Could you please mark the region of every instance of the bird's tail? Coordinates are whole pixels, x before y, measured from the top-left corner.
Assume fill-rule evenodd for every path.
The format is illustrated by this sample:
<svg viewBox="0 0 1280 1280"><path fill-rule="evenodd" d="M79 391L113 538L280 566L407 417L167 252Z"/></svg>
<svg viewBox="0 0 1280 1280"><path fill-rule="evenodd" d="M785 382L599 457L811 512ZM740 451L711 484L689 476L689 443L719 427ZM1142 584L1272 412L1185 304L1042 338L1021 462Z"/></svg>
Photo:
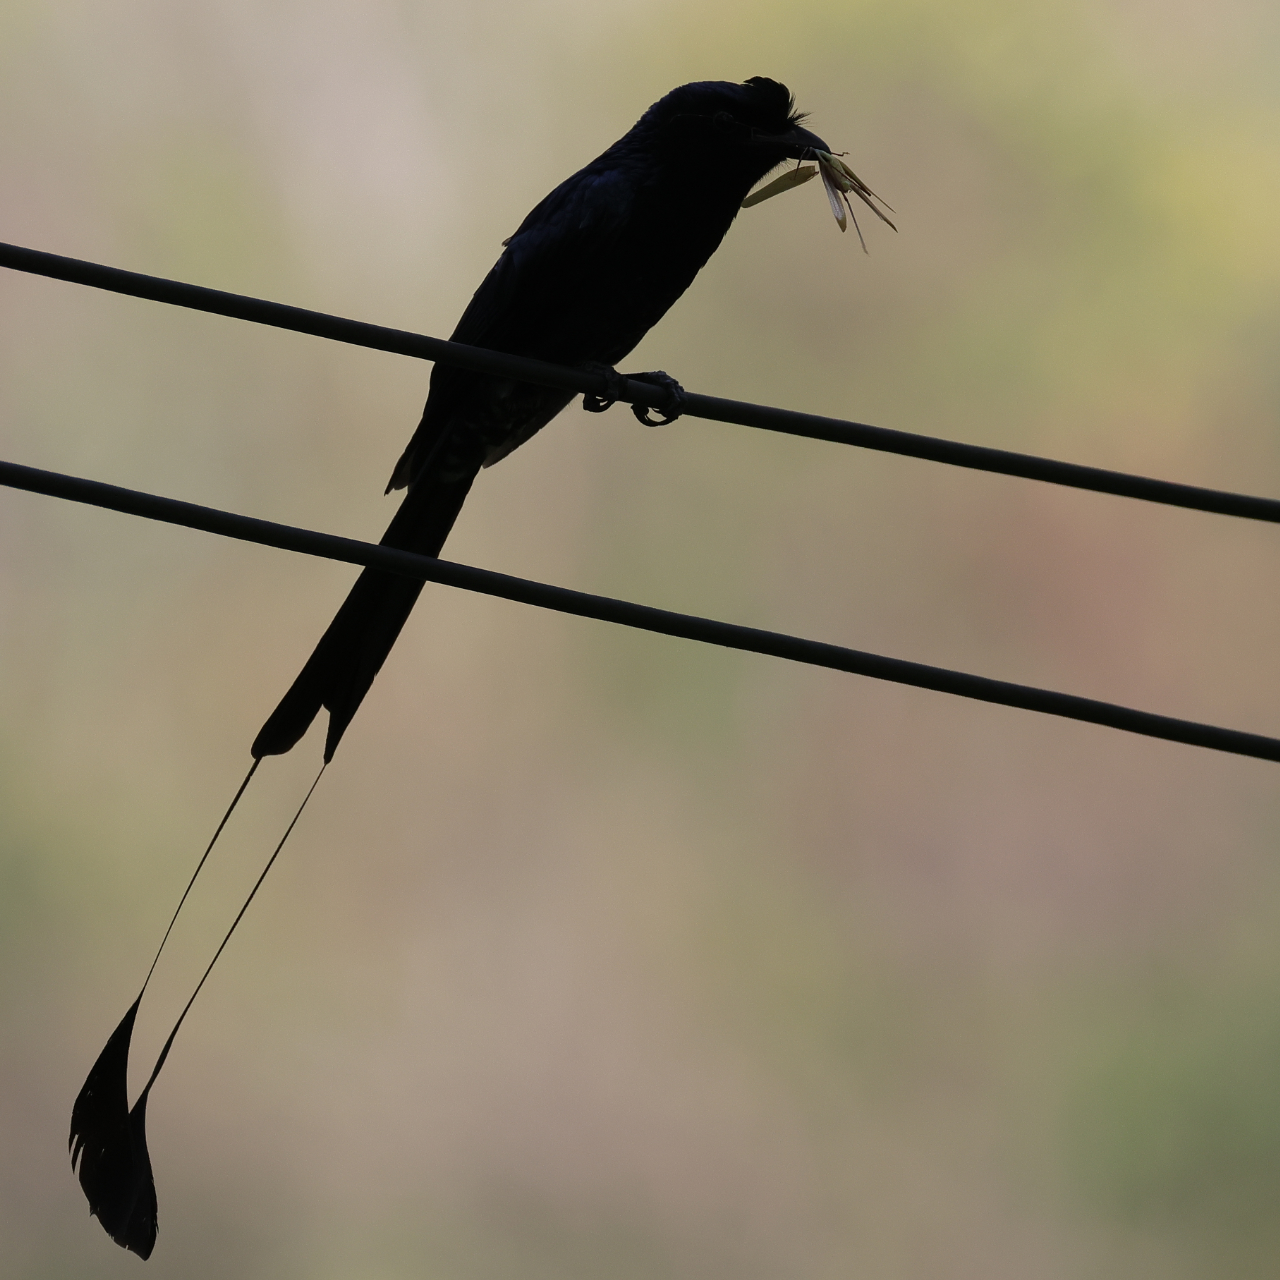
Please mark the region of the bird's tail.
<svg viewBox="0 0 1280 1280"><path fill-rule="evenodd" d="M323 706L330 714L324 760L330 761L341 738L395 642L422 589L422 581L365 568L287 694L260 730L251 748L254 758L287 752L299 741ZM459 513L479 466L447 479L428 473L413 484L380 544L431 556L438 555Z"/></svg>

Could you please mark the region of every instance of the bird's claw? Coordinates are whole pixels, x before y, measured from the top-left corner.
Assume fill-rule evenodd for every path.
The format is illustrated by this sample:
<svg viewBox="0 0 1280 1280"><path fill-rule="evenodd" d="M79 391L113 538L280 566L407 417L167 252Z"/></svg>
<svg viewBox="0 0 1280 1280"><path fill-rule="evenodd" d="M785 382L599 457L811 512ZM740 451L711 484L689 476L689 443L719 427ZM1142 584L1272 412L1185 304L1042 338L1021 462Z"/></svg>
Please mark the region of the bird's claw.
<svg viewBox="0 0 1280 1280"><path fill-rule="evenodd" d="M667 425L675 421L684 413L686 406L686 395L682 387L674 378L662 371L643 372L623 376L610 366L592 363L587 369L603 377L606 383L606 394L583 393L583 408L590 412L603 412L625 396L625 384L628 379L647 383L666 390L668 394L666 404L660 408L642 404L631 404L631 410L638 421L649 426ZM656 412L662 416L655 418L650 415Z"/></svg>

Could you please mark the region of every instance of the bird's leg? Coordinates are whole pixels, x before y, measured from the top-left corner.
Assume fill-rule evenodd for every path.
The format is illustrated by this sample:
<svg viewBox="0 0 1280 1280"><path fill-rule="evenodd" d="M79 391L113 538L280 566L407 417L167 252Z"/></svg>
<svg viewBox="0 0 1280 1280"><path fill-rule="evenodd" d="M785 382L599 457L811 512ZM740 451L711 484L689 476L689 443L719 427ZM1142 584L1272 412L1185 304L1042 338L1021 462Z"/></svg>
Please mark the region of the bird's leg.
<svg viewBox="0 0 1280 1280"><path fill-rule="evenodd" d="M686 407L686 396L682 387L674 378L662 371L655 371L621 375L611 366L595 362L586 362L579 366L602 377L606 380L607 394L583 393L583 409L592 412L603 412L625 396L625 383L627 379L651 384L668 391L666 402L661 408L640 404L632 404L631 409L638 421L650 426L668 425L681 416ZM659 418L650 417L652 411L661 414Z"/></svg>

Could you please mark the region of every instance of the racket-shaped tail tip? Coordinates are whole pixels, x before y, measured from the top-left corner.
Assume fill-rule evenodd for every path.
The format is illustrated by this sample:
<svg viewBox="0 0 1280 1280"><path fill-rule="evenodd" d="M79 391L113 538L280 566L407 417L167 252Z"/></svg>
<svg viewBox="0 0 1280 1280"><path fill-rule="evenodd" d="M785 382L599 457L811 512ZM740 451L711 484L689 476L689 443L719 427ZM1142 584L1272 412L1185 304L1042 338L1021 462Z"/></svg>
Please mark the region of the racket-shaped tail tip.
<svg viewBox="0 0 1280 1280"><path fill-rule="evenodd" d="M157 1233L157 1202L145 1133L146 1093L142 1094L131 1113L127 1101L127 1075L130 1041L139 1001L135 1001L119 1024L93 1066L73 1106L69 1142L72 1163L91 1210L115 1242L146 1260L154 1249Z"/></svg>

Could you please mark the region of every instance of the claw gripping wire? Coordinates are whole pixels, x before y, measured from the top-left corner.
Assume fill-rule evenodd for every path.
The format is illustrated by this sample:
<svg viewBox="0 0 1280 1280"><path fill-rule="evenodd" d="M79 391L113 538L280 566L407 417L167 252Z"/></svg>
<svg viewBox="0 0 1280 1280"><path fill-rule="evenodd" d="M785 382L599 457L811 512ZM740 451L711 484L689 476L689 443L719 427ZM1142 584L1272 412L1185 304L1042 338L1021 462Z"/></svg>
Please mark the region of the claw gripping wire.
<svg viewBox="0 0 1280 1280"><path fill-rule="evenodd" d="M622 375L609 366L591 366L590 372L597 373L606 380L606 394L583 393L583 409L589 412L603 412L625 397L627 380L643 382L665 390L668 394L665 405L659 407L633 403L629 406L636 419L646 426L661 426L673 423L686 411L687 397L680 383L661 370ZM651 413L659 413L661 417L653 418Z"/></svg>
<svg viewBox="0 0 1280 1280"><path fill-rule="evenodd" d="M628 375L631 380L649 383L664 389L669 393L666 405L660 408L632 403L631 408L634 415L642 424L650 426L662 426L675 422L685 411L687 404L687 397L680 383L662 370ZM663 415L656 419L650 416L654 412Z"/></svg>

